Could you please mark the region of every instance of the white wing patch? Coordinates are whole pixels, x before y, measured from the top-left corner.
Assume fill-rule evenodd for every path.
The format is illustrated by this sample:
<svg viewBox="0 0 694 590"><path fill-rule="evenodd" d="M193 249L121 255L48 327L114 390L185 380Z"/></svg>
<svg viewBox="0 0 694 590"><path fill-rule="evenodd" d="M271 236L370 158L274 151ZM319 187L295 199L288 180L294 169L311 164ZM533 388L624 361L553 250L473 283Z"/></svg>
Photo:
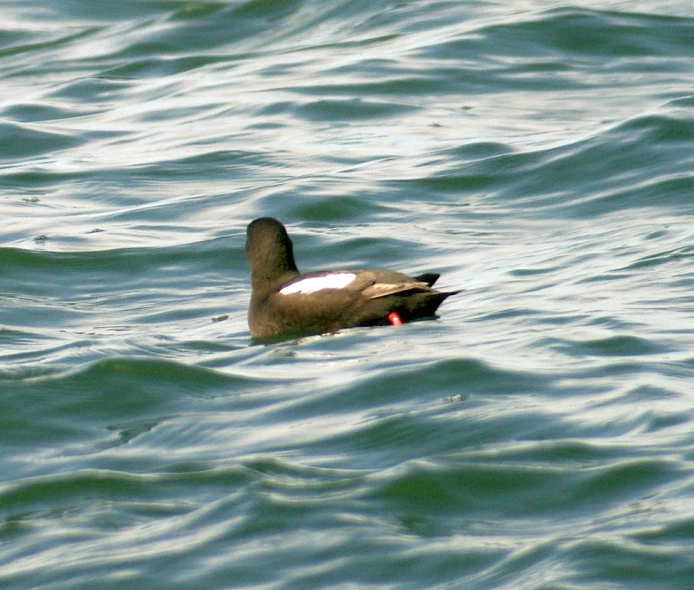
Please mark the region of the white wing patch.
<svg viewBox="0 0 694 590"><path fill-rule="evenodd" d="M357 276L352 273L333 273L326 275L304 279L291 283L280 290L280 294L287 295L299 293L304 294L308 294L327 289L340 289L345 287L351 283Z"/></svg>

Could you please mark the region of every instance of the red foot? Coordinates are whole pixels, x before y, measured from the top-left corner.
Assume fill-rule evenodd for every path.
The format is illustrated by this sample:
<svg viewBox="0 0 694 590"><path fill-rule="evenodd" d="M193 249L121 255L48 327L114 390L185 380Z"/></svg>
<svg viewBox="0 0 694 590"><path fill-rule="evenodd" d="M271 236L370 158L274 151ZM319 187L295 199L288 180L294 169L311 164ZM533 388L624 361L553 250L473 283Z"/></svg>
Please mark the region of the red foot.
<svg viewBox="0 0 694 590"><path fill-rule="evenodd" d="M401 318L397 312L393 311L388 315L388 319L390 323L394 326L401 326L403 323Z"/></svg>

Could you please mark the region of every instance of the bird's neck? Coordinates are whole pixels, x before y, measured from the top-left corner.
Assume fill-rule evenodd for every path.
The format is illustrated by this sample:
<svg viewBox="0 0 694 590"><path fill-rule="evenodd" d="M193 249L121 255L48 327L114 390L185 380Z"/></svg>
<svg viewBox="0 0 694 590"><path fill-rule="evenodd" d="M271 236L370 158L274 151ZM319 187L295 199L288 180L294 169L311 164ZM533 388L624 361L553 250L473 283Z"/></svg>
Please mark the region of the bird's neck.
<svg viewBox="0 0 694 590"><path fill-rule="evenodd" d="M251 273L251 281L254 289L261 289L270 288L278 284L286 282L299 275L298 270L292 256L280 255L282 256L266 256L263 261L259 261L254 266Z"/></svg>

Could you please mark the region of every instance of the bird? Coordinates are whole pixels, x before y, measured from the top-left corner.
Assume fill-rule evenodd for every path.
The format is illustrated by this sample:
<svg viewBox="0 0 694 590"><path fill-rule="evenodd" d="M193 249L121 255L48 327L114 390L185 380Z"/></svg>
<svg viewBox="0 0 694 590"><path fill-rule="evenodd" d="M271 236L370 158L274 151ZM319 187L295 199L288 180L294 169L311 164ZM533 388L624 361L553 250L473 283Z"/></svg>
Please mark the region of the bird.
<svg viewBox="0 0 694 590"><path fill-rule="evenodd" d="M252 221L247 225L245 252L250 265L251 295L248 313L248 322L251 338L256 341L274 341L296 337L336 332L343 329L364 326L397 325L422 318L435 317L435 312L444 300L460 291L439 291L431 288L440 275L436 273L428 273L413 277L396 271L374 269L360 270L329 270L301 274L296 266L292 242L284 225L273 217L262 217Z"/></svg>

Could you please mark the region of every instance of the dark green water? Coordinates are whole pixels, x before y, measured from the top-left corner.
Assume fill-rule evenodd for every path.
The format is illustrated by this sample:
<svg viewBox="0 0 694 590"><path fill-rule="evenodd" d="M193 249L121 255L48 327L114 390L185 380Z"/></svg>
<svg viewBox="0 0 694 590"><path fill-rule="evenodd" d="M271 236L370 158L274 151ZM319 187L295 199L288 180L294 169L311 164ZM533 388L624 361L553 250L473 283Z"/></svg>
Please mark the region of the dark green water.
<svg viewBox="0 0 694 590"><path fill-rule="evenodd" d="M519 2L227 1L4 1L0 7L0 501L0 588L257 588L694 589L694 10L690 1ZM465 290L440 308L441 319L394 328L360 329L271 346L252 345L245 324L250 281L243 251L245 224L267 214L288 224L301 269L377 266L414 273L440 271L442 288Z"/></svg>

